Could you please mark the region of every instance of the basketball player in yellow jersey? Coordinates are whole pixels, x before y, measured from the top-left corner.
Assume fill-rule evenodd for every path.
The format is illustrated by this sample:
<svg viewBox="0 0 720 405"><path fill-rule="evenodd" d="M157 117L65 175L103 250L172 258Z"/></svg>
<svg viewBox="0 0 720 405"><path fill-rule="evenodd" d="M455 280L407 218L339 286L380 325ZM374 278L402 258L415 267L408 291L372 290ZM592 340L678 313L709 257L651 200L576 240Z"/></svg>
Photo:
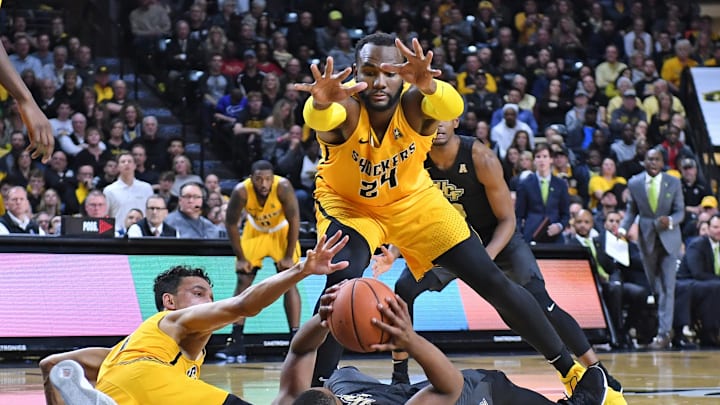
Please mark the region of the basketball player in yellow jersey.
<svg viewBox="0 0 720 405"><path fill-rule="evenodd" d="M131 334L112 349L92 348L54 356L48 363L62 360L52 370L50 379L68 405L104 405L108 402L96 402L98 390L110 396L118 405L189 404L243 405L247 403L236 396L199 380L200 369L205 353L204 349L213 332L244 317L253 316L275 301L289 289L309 275L326 275L347 267L347 261L332 262L334 257L348 242L348 237L339 232L328 238L323 234L313 249L307 251L305 260L252 286L241 295L214 302L210 280L202 269L180 266L174 267L156 277L154 288L156 305L161 312L147 319ZM92 389L83 375L98 376L96 389ZM107 356L99 367L98 356ZM51 399L48 395L48 403L54 404Z"/></svg>
<svg viewBox="0 0 720 405"><path fill-rule="evenodd" d="M508 279L489 257L481 241L458 212L433 185L423 164L440 122L456 119L463 111L463 100L451 85L435 79L442 72L431 68L432 52L425 53L416 38L412 42L412 50L389 34L377 33L361 39L356 46L354 67L333 74L333 60L329 56L322 74L317 65L310 66L315 83L295 85L296 89L312 93L303 110L306 123L317 131L323 155L317 174L316 191L319 235L342 230L350 236L350 242L338 255L351 264L344 272L327 277L326 288L344 279L362 276L376 246L390 242L400 249L416 279L420 279L435 263L450 270L496 308L505 322L548 359L564 377L569 376L574 360L530 293ZM319 350L313 381L313 386L320 386L336 368L343 349L330 336ZM355 84L343 85L353 71Z"/></svg>
<svg viewBox="0 0 720 405"><path fill-rule="evenodd" d="M33 159L41 155L43 163L47 163L54 150L54 138L52 128L47 118L34 100L33 96L16 71L9 58L3 45L0 43L0 86L4 87L7 91L18 103L18 108L23 122L27 130L30 143L28 150L35 150L32 155ZM0 0L0 7L3 2Z"/></svg>
<svg viewBox="0 0 720 405"><path fill-rule="evenodd" d="M226 227L229 239L237 259L236 264L237 283L234 294L239 295L252 284L264 258L269 256L274 261L277 271L285 271L300 259L299 232L300 217L298 203L294 190L288 179L274 175L273 165L264 159L253 163L250 177L237 185L231 194L226 216ZM234 325L227 347L217 353L216 356L229 362L245 363L246 357L243 340L244 318L240 318ZM291 287L284 297L284 305L291 336L298 330L300 322L301 304L299 293L296 287ZM241 238L238 228L243 209L247 214Z"/></svg>

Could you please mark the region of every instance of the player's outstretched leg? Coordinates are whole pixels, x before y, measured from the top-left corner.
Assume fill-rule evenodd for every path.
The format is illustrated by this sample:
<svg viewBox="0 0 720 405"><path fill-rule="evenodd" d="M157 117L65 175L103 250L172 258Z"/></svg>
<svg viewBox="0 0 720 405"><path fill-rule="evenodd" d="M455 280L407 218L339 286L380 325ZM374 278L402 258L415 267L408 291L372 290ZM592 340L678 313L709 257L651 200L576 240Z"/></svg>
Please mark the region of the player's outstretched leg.
<svg viewBox="0 0 720 405"><path fill-rule="evenodd" d="M570 405L599 405L605 402L607 390L607 379L603 370L597 366L590 366L585 371L581 378L574 387L572 394L568 399L558 401L559 404Z"/></svg>
<svg viewBox="0 0 720 405"><path fill-rule="evenodd" d="M52 368L50 375L50 379L55 388L59 391L66 404L81 405L116 405L114 400L91 385L85 377L82 366L74 360L63 360Z"/></svg>

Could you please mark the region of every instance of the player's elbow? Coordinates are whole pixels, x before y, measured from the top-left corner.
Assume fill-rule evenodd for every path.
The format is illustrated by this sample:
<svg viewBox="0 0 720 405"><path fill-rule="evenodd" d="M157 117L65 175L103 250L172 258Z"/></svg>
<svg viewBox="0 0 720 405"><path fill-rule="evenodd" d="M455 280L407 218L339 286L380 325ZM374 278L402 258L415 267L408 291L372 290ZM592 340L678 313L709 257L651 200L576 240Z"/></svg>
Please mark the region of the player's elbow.
<svg viewBox="0 0 720 405"><path fill-rule="evenodd" d="M40 360L39 365L39 367L43 373L49 373L52 369L59 361L58 355L54 354L49 356L48 356Z"/></svg>

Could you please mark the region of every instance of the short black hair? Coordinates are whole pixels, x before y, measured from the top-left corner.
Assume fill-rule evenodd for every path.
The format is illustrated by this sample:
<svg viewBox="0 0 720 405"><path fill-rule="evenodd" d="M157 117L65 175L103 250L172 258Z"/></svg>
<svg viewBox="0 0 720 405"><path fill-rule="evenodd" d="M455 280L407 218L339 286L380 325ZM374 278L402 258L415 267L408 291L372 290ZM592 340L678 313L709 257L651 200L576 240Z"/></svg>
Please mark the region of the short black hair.
<svg viewBox="0 0 720 405"><path fill-rule="evenodd" d="M381 32L377 32L372 34L368 35L363 38L356 44L355 53L355 61L357 61L359 56L359 51L367 44L371 44L379 46L395 47L395 37L389 34Z"/></svg>
<svg viewBox="0 0 720 405"><path fill-rule="evenodd" d="M205 279L210 285L212 288L212 282L203 268L195 268L184 265L178 265L163 272L155 278L153 287L155 298L156 307L158 311L162 311L164 309L163 302L163 294L168 293L175 295L180 284L183 278L190 277L199 277Z"/></svg>
<svg viewBox="0 0 720 405"><path fill-rule="evenodd" d="M251 174L253 174L257 171L267 170L274 171L274 169L273 164L266 160L259 160L255 162L254 162L251 167Z"/></svg>
<svg viewBox="0 0 720 405"><path fill-rule="evenodd" d="M294 405L335 405L336 403L335 397L325 392L315 389L309 389L300 394L292 403Z"/></svg>

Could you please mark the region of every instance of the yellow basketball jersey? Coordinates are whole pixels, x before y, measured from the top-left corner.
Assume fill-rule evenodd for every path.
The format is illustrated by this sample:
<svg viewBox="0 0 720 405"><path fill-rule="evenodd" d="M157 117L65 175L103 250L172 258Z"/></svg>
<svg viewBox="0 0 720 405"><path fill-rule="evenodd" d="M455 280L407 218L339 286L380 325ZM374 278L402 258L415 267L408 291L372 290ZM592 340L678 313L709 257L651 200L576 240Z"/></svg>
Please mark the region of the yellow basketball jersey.
<svg viewBox="0 0 720 405"><path fill-rule="evenodd" d="M245 208L247 215L247 226L251 226L255 229L262 232L269 233L275 232L288 225L283 206L278 195L278 189L279 183L282 177L275 175L270 191L264 205L260 204L257 194L250 178L243 181L243 184L247 192L247 200Z"/></svg>
<svg viewBox="0 0 720 405"><path fill-rule="evenodd" d="M367 109L361 104L359 121L356 128L344 143L337 145L328 144L320 140L322 155L318 168L315 196L322 206L323 195L327 194L338 195L345 199L355 203L376 207L381 207L403 199L416 192L434 186L423 164L427 154L432 146L433 136L424 136L416 132L409 124L400 105L396 109L381 142L371 127Z"/></svg>
<svg viewBox="0 0 720 405"><path fill-rule="evenodd" d="M160 320L167 315L167 311L162 311L148 318L130 335L114 346L102 364L98 376L100 382L108 369L120 365L130 365L134 362L143 361L152 361L172 366L178 374L183 374L193 379L198 379L200 375L200 368L204 360L205 352L196 360L189 359L184 356L175 340L163 332L159 327Z"/></svg>

